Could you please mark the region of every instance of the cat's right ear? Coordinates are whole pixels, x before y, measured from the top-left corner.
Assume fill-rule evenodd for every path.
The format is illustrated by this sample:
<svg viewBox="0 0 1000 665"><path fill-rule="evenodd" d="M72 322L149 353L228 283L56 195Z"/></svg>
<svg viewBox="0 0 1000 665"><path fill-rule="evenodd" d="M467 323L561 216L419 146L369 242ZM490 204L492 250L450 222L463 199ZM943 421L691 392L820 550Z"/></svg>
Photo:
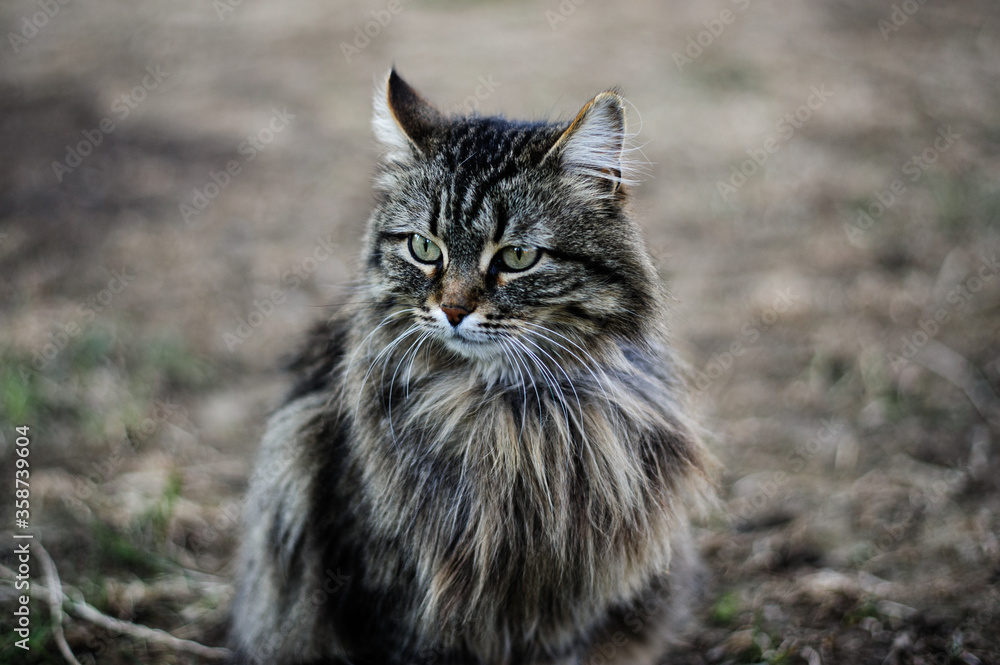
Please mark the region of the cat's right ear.
<svg viewBox="0 0 1000 665"><path fill-rule="evenodd" d="M399 76L393 68L389 73L384 86L376 90L374 107L373 128L376 137L385 149L385 156L388 162L408 163L418 156L426 156L436 129L442 124L444 117L440 111L427 101Z"/></svg>
<svg viewBox="0 0 1000 665"><path fill-rule="evenodd" d="M624 101L616 91L607 91L599 94L586 104L549 150L542 161L558 160L567 175L599 194L614 194L622 184L630 182L631 178L623 172L627 165L623 159L627 134Z"/></svg>

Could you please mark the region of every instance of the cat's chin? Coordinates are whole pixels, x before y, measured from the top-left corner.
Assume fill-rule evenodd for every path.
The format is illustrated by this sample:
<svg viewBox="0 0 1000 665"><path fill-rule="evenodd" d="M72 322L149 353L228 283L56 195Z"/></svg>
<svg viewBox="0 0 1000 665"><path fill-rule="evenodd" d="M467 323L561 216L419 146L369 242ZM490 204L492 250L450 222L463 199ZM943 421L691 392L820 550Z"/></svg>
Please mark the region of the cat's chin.
<svg viewBox="0 0 1000 665"><path fill-rule="evenodd" d="M461 357L472 361L494 363L503 358L503 351L501 345L488 341L476 341L463 337L448 335L441 340L446 348Z"/></svg>
<svg viewBox="0 0 1000 665"><path fill-rule="evenodd" d="M493 342L486 341L482 342L469 341L458 338L444 339L444 346L456 355L467 361L472 373L489 386L498 385L522 385L525 379L521 370L512 366L509 357L505 354L502 346Z"/></svg>

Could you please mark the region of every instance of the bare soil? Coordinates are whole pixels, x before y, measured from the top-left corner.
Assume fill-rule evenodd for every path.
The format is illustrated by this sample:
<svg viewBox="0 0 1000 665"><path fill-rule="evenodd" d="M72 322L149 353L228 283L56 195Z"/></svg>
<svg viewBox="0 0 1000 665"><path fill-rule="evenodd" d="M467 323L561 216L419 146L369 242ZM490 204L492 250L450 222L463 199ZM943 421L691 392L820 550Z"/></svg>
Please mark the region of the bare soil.
<svg viewBox="0 0 1000 665"><path fill-rule="evenodd" d="M817 0L809 3L743 0L604 3L595 1L339 3L236 1L149 3L8 1L0 5L0 151L0 476L4 530L20 532L14 521L15 426L30 426L30 526L68 584L104 613L212 645L223 645L240 503L263 423L288 386L281 367L308 327L342 301L358 262L376 151L368 128L373 84L393 62L410 82L442 107L533 118L570 116L596 92L617 84L634 107L631 125L647 177L635 191L635 207L672 294L676 343L690 364L700 409L722 467L720 507L700 524L700 540L713 579L696 629L665 663L1000 664L1000 265L1000 9L995 2ZM66 638L82 663L196 662L198 658L73 619L66 620ZM46 605L34 592L30 652L17 647L11 613L0 615L0 662L61 663ZM17 595L6 581L0 595L13 608ZM0 562L16 568L11 545ZM44 582L36 557L31 580Z"/></svg>

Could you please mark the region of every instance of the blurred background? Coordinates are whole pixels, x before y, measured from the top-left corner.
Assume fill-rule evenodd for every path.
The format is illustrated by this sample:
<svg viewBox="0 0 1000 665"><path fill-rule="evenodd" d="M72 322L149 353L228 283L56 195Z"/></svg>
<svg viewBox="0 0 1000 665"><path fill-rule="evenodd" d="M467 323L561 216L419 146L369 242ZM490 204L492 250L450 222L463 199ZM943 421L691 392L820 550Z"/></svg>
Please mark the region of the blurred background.
<svg viewBox="0 0 1000 665"><path fill-rule="evenodd" d="M392 64L424 95L448 111L569 119L593 94L616 85L634 107L630 126L648 164L633 204L675 302L672 323L714 449L723 464L721 508L700 524L699 537L712 580L695 629L670 663L1000 663L1000 104L1000 7L993 1L729 0L613 3L594 0L464 3L448 0L374 0L362 3L246 0L120 1L6 0L0 7L0 481L5 542L13 544L16 427L30 426L30 531L51 554L67 588L106 614L210 645L223 644L242 494L265 419L289 385L281 368L313 320L330 315L358 267L376 150L369 127L373 87ZM66 640L81 662L206 662L149 640L116 634L72 616L65 621ZM41 591L33 593L30 652L17 648L11 613L0 616L0 662L62 663ZM13 545L4 547L2 598L12 603ZM36 557L32 581L44 582Z"/></svg>

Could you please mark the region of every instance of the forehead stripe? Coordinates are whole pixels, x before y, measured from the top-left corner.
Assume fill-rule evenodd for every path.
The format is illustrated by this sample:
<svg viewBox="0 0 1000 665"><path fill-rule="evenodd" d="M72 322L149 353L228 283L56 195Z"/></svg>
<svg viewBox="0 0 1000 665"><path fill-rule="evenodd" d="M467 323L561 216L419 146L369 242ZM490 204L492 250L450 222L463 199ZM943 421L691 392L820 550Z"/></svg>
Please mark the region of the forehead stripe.
<svg viewBox="0 0 1000 665"><path fill-rule="evenodd" d="M493 131L477 137L473 131L461 134L456 149L449 160L452 169L450 193L451 199L448 206L450 223L469 222L479 214L484 198L500 181L514 176L518 173L520 153L532 138L530 133L518 130L498 131ZM466 175L463 165L471 159L476 165L472 175Z"/></svg>
<svg viewBox="0 0 1000 665"><path fill-rule="evenodd" d="M438 219L440 212L441 202L440 197L432 197L432 207L429 222L429 231L434 236L438 236Z"/></svg>
<svg viewBox="0 0 1000 665"><path fill-rule="evenodd" d="M501 169L488 175L475 189L469 203L463 210L463 216L465 220L473 220L479 213L483 205L483 201L490 190L494 189L498 183L515 175L517 171L517 164L512 159L508 159Z"/></svg>
<svg viewBox="0 0 1000 665"><path fill-rule="evenodd" d="M502 238L508 223L508 213L505 206L501 202L496 213L496 228L494 233L493 240L495 243L499 243Z"/></svg>

